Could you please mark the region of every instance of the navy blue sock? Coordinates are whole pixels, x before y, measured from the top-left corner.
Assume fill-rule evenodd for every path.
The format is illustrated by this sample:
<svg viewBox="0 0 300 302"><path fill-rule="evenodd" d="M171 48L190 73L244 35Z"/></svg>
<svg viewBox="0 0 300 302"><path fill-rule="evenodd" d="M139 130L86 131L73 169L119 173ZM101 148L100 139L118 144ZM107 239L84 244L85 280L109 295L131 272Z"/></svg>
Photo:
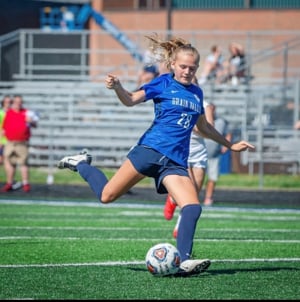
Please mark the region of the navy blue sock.
<svg viewBox="0 0 300 302"><path fill-rule="evenodd" d="M101 201L101 197L104 186L107 184L108 180L104 173L95 167L91 166L87 163L83 161L78 164L76 168L81 176L90 186L100 201Z"/></svg>
<svg viewBox="0 0 300 302"><path fill-rule="evenodd" d="M196 230L197 222L200 217L202 210L201 204L191 204L193 205L188 205L182 208L180 213L181 219L178 230L177 239L177 248L180 252L182 261L184 261L190 258L192 252L194 235Z"/></svg>

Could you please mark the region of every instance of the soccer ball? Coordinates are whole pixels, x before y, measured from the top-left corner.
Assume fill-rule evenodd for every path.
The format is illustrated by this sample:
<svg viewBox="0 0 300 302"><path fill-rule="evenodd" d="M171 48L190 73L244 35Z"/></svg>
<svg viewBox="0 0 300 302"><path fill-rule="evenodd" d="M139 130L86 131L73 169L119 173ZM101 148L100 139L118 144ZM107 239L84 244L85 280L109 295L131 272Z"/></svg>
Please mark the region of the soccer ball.
<svg viewBox="0 0 300 302"><path fill-rule="evenodd" d="M179 252L176 247L169 243L160 243L151 247L148 251L146 255L146 266L148 270L152 275L157 276L165 276L175 274L178 272L181 261L181 257Z"/></svg>

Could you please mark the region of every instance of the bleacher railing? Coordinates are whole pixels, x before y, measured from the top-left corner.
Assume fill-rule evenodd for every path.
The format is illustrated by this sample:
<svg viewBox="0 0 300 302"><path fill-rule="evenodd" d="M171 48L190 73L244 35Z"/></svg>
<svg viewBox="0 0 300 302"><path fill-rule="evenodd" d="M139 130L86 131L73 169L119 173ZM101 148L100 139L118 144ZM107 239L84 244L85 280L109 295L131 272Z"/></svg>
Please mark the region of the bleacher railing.
<svg viewBox="0 0 300 302"><path fill-rule="evenodd" d="M19 68L10 81L0 81L0 97L6 94L19 94L23 95L26 106L38 112L41 117L38 128L33 130L31 145L31 165L48 166L51 172L55 167L58 160L67 153L76 152L85 146L93 152L95 165L111 167L119 167L129 149L152 121L153 111L151 104L129 109L121 105L114 94L105 88L103 80L108 72L114 72L120 76L125 86L131 89L135 89L137 73L141 67L121 48L104 48L105 42L100 49L90 49L88 43L90 34L100 35L103 39L111 39L104 33L84 31L79 33L46 33L34 30L14 32L9 38L18 46L18 56ZM263 172L266 163L276 164L280 163L288 165L284 173L300 173L300 161L299 130L293 130L293 123L300 119L299 113L300 91L300 59L299 38L290 32L270 33L212 32L198 32L192 33L182 32L173 34L179 35L196 43L203 59L208 52L210 43L218 42L226 52L227 42L234 40L246 45L249 66L254 79L246 85L233 86L229 83L221 86L207 84L203 86L205 98L216 104L218 114L222 115L230 122L235 139L247 139L256 146L256 151L241 153L240 166L246 166L248 173ZM288 103L293 103L293 109L289 111L284 121L279 122ZM0 48L5 50L10 41L0 39ZM144 33L134 34L142 46ZM58 41L68 42L69 48L59 47ZM96 54L99 60L91 64L92 54ZM48 45L50 40L51 47L43 47Z"/></svg>
<svg viewBox="0 0 300 302"><path fill-rule="evenodd" d="M128 52L107 33L101 30L93 31L84 30L67 32L35 30L20 30L14 33L14 41L18 37L17 49L14 55L6 62L8 65L13 64L10 60L19 62L18 68L10 75L10 79L1 77L1 80L21 79L26 80L80 80L102 80L107 73L112 71L119 75L122 79L135 81L138 72L141 68L141 63L133 59ZM300 37L297 31L259 31L255 32L235 31L173 31L171 35L179 36L189 41L196 46L201 55L199 75L202 69L202 64L212 45L217 44L221 47L225 58L229 56L228 46L230 42L234 41L238 42L244 46L247 59L254 84L269 81L282 82L283 78L296 78L300 76ZM145 36L150 32L143 31L137 32L125 31L126 35L142 49L146 50L148 45ZM2 59L6 50L1 42L8 39L0 38L0 51L2 51ZM165 31L157 31L157 34L163 37L171 34Z"/></svg>

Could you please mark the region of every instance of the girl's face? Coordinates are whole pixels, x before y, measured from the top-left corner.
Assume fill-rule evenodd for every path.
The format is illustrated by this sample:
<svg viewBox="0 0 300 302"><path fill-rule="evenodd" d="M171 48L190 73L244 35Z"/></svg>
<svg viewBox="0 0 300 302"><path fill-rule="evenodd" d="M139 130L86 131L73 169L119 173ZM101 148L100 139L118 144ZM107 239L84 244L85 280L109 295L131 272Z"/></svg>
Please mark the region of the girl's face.
<svg viewBox="0 0 300 302"><path fill-rule="evenodd" d="M190 52L180 51L177 55L175 59L171 64L171 68L174 74L174 79L184 85L189 85L191 84L199 66L199 58L194 53Z"/></svg>

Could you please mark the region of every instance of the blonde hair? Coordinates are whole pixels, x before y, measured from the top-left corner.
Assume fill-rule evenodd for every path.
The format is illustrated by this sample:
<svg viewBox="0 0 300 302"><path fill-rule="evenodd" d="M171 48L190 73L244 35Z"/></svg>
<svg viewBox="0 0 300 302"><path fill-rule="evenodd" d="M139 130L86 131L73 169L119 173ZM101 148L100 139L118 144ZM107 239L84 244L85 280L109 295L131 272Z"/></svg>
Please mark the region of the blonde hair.
<svg viewBox="0 0 300 302"><path fill-rule="evenodd" d="M167 68L170 69L171 62L176 59L177 54L182 51L191 53L196 59L198 65L200 60L200 55L196 48L193 47L190 43L185 40L181 38L172 37L169 41L164 41L159 38L157 34L154 34L150 36L145 36L149 41L149 49L152 53L156 61L160 63L164 63Z"/></svg>

